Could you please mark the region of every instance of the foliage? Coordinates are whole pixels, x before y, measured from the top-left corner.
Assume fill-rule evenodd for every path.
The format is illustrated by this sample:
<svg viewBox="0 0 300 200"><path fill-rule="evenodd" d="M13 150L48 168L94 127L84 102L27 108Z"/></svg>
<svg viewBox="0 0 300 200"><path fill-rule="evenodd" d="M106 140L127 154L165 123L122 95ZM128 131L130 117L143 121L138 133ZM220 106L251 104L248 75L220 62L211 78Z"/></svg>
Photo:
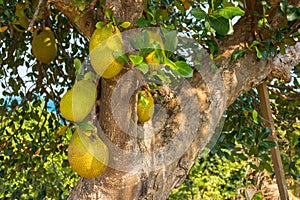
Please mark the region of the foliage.
<svg viewBox="0 0 300 200"><path fill-rule="evenodd" d="M71 136L71 131L64 135L55 134L58 126L56 115L52 112L48 112L46 109L31 103L26 103L23 109L16 109L10 117L3 117L0 126L1 143L0 154L0 179L1 183L0 188L0 199L43 199L46 197L54 199L65 199L74 185L78 182L78 177L69 166L66 149Z"/></svg>
<svg viewBox="0 0 300 200"><path fill-rule="evenodd" d="M281 149L281 154L283 161L284 169L290 185L296 196L300 197L300 187L299 183L300 177L300 102L299 96L300 90L299 77L294 74L294 78L292 79L291 83L287 85L277 81L269 85L271 93L272 102L271 102L276 129L278 131L279 141L279 145Z"/></svg>
<svg viewBox="0 0 300 200"><path fill-rule="evenodd" d="M233 162L229 160L224 157L220 157L216 154L212 154L210 153L198 159L193 167L190 172L188 177L179 188L173 190L169 198L170 200L183 199L225 199L238 199L238 197L244 196L236 190L245 186L248 169L246 161L238 162Z"/></svg>
<svg viewBox="0 0 300 200"><path fill-rule="evenodd" d="M60 99L66 88L70 88L75 79L75 69L73 66L73 58L77 58L83 60L87 53L86 45L88 41L78 33L78 31L65 16L55 10L51 6L51 11L52 15L45 22L50 25L57 41L59 51L55 60L49 64L42 64L37 62L31 51L32 32L17 31L13 28L13 24L18 19L15 14L16 7L17 3L22 3L20 2L6 3L0 7L0 12L4 14L0 19L2 27L12 27L0 32L1 50L2 54L0 56L1 69L0 72L1 87L3 90L1 97L4 102L3 95L7 98L17 97L23 100L19 102L15 101L12 105L12 110L23 106L26 101L41 105L40 97L44 97L46 102L52 100L58 108ZM27 17L31 18L35 9L30 1L24 2L24 11ZM34 28L40 27L45 25L43 21L38 21ZM7 110L2 113L9 115Z"/></svg>

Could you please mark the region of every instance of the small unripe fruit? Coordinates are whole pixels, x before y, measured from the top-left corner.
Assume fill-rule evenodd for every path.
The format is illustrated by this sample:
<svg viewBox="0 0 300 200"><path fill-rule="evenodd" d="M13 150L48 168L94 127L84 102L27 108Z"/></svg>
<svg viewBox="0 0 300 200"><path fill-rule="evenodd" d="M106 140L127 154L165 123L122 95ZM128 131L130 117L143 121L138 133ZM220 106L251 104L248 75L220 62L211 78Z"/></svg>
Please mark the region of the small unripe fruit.
<svg viewBox="0 0 300 200"><path fill-rule="evenodd" d="M150 92L146 91L141 91L139 94L137 106L137 110L138 122L145 122L149 120L153 116L154 110L154 100Z"/></svg>

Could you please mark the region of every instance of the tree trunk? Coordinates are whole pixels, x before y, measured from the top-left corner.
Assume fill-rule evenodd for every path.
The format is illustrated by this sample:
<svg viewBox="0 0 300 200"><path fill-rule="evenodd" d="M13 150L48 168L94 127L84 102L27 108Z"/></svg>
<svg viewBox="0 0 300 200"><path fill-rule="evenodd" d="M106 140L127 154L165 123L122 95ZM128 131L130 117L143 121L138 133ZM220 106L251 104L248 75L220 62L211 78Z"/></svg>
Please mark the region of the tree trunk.
<svg viewBox="0 0 300 200"><path fill-rule="evenodd" d="M237 23L234 34L226 37L220 47L222 57L217 63L220 67L216 73L212 73L212 63L203 50L197 49L193 54L195 58L202 63L202 67L195 70L192 78L182 80L181 84L174 90L164 86L165 100L162 104L156 104L155 115L151 121L143 124L137 123L135 102L137 89L140 85L139 72L131 69L123 70L121 74L110 80L101 80L101 91L99 125L99 135L108 146L110 154L110 158L107 170L100 176L95 179L81 179L70 195L68 199L94 199L117 200L152 199L167 199L172 189L182 183L200 152L207 146L217 129L225 110L238 96L263 82L271 72L273 62L258 60L254 54L249 53L236 61L230 61L231 53L236 49L243 47L245 42L253 40L254 35L248 34L253 32L251 24L253 19L246 16ZM114 6L114 12L118 20L134 22L141 16L143 6L142 1L134 0L119 0L117 1L106 1L108 6ZM84 16L77 21L77 25L89 39L96 22L94 13L86 12ZM52 1L54 6L65 13L71 20L75 20L74 12L70 12L63 9L67 1Z"/></svg>

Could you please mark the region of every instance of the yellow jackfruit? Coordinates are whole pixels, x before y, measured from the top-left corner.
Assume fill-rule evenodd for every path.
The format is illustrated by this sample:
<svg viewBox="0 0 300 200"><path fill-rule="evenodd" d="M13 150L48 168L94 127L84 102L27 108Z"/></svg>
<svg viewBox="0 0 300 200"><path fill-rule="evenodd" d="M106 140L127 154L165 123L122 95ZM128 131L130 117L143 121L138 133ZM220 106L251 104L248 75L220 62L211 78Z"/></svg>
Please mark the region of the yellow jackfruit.
<svg viewBox="0 0 300 200"><path fill-rule="evenodd" d="M114 57L114 52L123 50L123 44L120 32L117 27L113 26L105 26L96 29L92 35L89 46L91 64L94 69L98 74L104 78L109 79L114 77L119 74L122 69L124 63L117 61Z"/></svg>
<svg viewBox="0 0 300 200"><path fill-rule="evenodd" d="M37 59L38 60L43 63L48 64L53 60L55 59L57 52L57 48L55 38L53 33L49 27L46 27L42 30L40 29L36 29L33 34L32 46L32 50L34 55Z"/></svg>
<svg viewBox="0 0 300 200"><path fill-rule="evenodd" d="M83 120L90 112L91 111L96 99L97 91L96 87L94 83L88 80L82 80L76 83L75 83L73 87L65 93L60 102L60 110L64 118L70 121L73 121L78 122Z"/></svg>
<svg viewBox="0 0 300 200"><path fill-rule="evenodd" d="M145 122L149 120L153 116L154 110L154 100L150 92L146 91L141 91L139 94L138 98L137 109L138 122Z"/></svg>
<svg viewBox="0 0 300 200"><path fill-rule="evenodd" d="M71 138L68 148L68 157L69 163L73 170L78 173L81 177L88 178L94 178L102 174L106 168L108 162L109 156L109 152L104 142L98 137L97 132L92 131L75 130Z"/></svg>

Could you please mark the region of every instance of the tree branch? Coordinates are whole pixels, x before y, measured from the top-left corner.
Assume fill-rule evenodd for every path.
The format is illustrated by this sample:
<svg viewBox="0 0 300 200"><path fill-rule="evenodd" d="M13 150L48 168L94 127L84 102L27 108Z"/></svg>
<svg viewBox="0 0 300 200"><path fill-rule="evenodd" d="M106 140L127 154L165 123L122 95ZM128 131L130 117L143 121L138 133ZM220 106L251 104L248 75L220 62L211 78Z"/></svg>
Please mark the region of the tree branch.
<svg viewBox="0 0 300 200"><path fill-rule="evenodd" d="M27 29L27 31L30 31L32 29L35 22L37 18L40 11L42 4L43 6L44 0L39 0L38 5L31 20L29 25Z"/></svg>
<svg viewBox="0 0 300 200"><path fill-rule="evenodd" d="M272 64L271 67L271 72L268 78L270 79L275 78L282 79L287 82L291 81L290 80L290 76L292 68L300 62L300 42L299 42L294 46L290 46L286 48L286 52L283 56L282 54L278 54L276 57L272 58L269 59Z"/></svg>
<svg viewBox="0 0 300 200"><path fill-rule="evenodd" d="M95 25L97 22L97 17L94 12L94 11L90 9L91 5L90 4L86 2L84 10L81 10L71 2L67 0L50 0L50 1L54 7L56 9L60 11L70 19L73 23L77 25L77 26L87 38L90 38L92 34L95 29Z"/></svg>

